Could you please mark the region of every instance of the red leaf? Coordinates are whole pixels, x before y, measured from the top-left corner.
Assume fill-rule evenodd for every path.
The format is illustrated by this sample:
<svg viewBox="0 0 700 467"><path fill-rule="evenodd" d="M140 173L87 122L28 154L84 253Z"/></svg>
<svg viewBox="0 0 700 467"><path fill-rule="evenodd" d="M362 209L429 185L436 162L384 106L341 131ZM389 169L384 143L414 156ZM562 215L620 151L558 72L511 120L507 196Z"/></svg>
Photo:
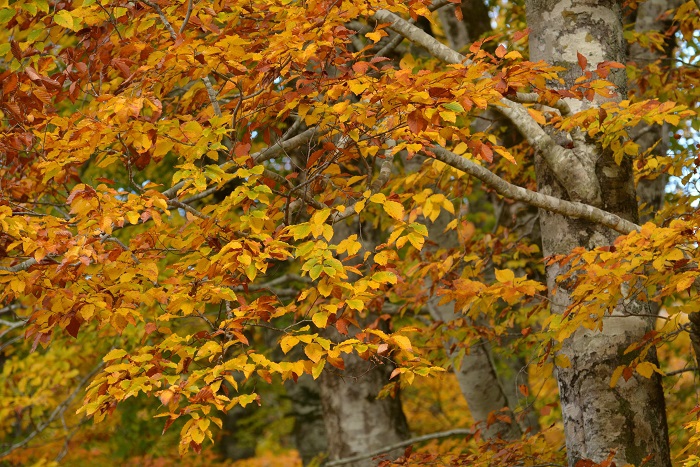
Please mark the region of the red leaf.
<svg viewBox="0 0 700 467"><path fill-rule="evenodd" d="M392 372L390 376L390 380L394 378L395 377L400 374L400 370L399 368L395 368Z"/></svg>
<svg viewBox="0 0 700 467"><path fill-rule="evenodd" d="M516 31L513 36L514 43L515 42L530 34L530 28L526 28L525 30L521 31Z"/></svg>
<svg viewBox="0 0 700 467"><path fill-rule="evenodd" d="M489 146L485 144L482 143L480 148L479 149L479 153L482 158L488 162L493 162L493 152Z"/></svg>
<svg viewBox="0 0 700 467"><path fill-rule="evenodd" d="M361 75L365 74L370 65L368 62L357 62L352 65L352 69L354 70L356 74L360 74Z"/></svg>
<svg viewBox="0 0 700 467"><path fill-rule="evenodd" d="M418 134L427 128L427 121L423 117L421 112L417 109L408 115L407 122L409 128L414 134Z"/></svg>
<svg viewBox="0 0 700 467"><path fill-rule="evenodd" d="M74 338L76 338L78 334L81 324L81 322L75 317L73 317L69 323L65 328L66 332L67 332Z"/></svg>
<svg viewBox="0 0 700 467"><path fill-rule="evenodd" d="M317 150L310 155L308 160L306 166L307 169L313 166L313 164L326 152L323 150Z"/></svg>
<svg viewBox="0 0 700 467"><path fill-rule="evenodd" d="M496 50L495 53L498 58L502 58L506 55L507 51L505 47L503 45L499 45Z"/></svg>
<svg viewBox="0 0 700 467"><path fill-rule="evenodd" d="M587 60L583 55L578 52L577 53L577 57L579 65L580 66L582 71L585 71L585 69L587 65Z"/></svg>
<svg viewBox="0 0 700 467"><path fill-rule="evenodd" d="M238 157L249 154L250 149L252 144L248 143L244 143L246 144L237 144L234 150L234 155Z"/></svg>
<svg viewBox="0 0 700 467"><path fill-rule="evenodd" d="M335 324L335 326L339 333L343 334L344 335L348 335L348 328L347 330L348 321L345 319L339 319Z"/></svg>

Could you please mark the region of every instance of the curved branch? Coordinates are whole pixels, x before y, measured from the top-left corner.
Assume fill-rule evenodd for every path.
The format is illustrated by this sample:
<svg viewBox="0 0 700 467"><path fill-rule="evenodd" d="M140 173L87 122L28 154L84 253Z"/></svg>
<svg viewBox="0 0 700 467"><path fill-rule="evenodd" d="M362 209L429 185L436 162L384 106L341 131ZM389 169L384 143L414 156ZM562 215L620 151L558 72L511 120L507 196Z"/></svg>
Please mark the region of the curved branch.
<svg viewBox="0 0 700 467"><path fill-rule="evenodd" d="M455 429L442 432L438 432L417 437L402 441L368 453L340 459L328 462L324 464L324 467L335 467L371 458L390 451L411 445L412 444L430 440L454 436L466 436L473 435L475 431L468 429Z"/></svg>
<svg viewBox="0 0 700 467"><path fill-rule="evenodd" d="M514 124L532 147L542 155L560 183L566 188L571 198L577 200L596 205L601 203L601 193L599 184L593 167L580 161L575 153L556 144L550 135L543 130L522 105L502 97L494 107ZM390 28L410 40L422 46L435 57L447 63L470 66L473 62L415 26L390 11L382 9L376 12L375 16L379 21L391 23ZM483 78L491 78L489 74L484 74Z"/></svg>
<svg viewBox="0 0 700 467"><path fill-rule="evenodd" d="M611 213L607 212L596 207L578 202L572 202L529 190L510 183L506 181L487 169L450 151L438 146L434 146L428 150L433 153L437 159L452 167L463 171L480 180L502 196L527 203L545 210L570 217L582 219L608 227L622 234L627 234L633 231L642 229L638 225Z"/></svg>

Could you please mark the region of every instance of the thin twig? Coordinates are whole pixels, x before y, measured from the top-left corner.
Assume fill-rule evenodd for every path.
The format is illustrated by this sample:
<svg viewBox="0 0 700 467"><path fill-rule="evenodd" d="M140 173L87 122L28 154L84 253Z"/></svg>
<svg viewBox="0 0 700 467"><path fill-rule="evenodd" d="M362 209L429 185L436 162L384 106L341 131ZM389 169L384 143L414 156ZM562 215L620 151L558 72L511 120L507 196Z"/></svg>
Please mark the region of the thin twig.
<svg viewBox="0 0 700 467"><path fill-rule="evenodd" d="M687 367L689 368L685 368L665 373L665 376L672 376L688 372L697 372L700 370L696 367Z"/></svg>
<svg viewBox="0 0 700 467"><path fill-rule="evenodd" d="M368 453L340 459L328 462L324 464L324 467L333 467L347 464L367 459L401 448L417 443L430 440L454 436L469 436L474 434L473 430L467 429L455 429L446 431L434 433L421 436L402 441Z"/></svg>
<svg viewBox="0 0 700 467"><path fill-rule="evenodd" d="M179 32L181 35L184 31L189 21L193 8L193 0L189 0L188 4L188 8L183 22L179 30Z"/></svg>
<svg viewBox="0 0 700 467"><path fill-rule="evenodd" d="M147 5L156 11L165 27L168 31L172 39L175 40L177 39L177 35L174 29L161 9L158 5L148 0L139 0L143 3Z"/></svg>

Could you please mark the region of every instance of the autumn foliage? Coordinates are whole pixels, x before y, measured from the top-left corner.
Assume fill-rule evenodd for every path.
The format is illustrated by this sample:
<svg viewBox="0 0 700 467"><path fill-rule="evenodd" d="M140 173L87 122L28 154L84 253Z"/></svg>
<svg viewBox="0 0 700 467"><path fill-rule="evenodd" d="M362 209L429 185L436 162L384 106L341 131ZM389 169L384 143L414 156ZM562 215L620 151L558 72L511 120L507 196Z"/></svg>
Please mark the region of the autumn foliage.
<svg viewBox="0 0 700 467"><path fill-rule="evenodd" d="M400 397L414 434L475 427L451 373L475 343L487 343L503 370L514 355L528 366L511 376L517 399L510 414L493 414L487 423L531 416L540 428L515 439L486 442L480 433L419 444L404 453L403 464L527 465L565 463L564 438L553 371L570 363L556 350L577 328L600 329L604 315L631 297L651 303L660 316L655 330L629 348L627 361L610 376L611 388L634 375L664 375L672 454L678 465L699 465L700 433L691 372L678 371L696 365L691 349L697 303L700 226L698 203L698 17L693 0L667 11L670 30L626 34L627 41L659 52L672 36L682 44L668 57L648 63L589 62L581 53L575 87L556 87L563 67L528 60L528 33L521 4L499 3L496 30L452 55L405 40L382 14L392 12L409 26L430 20L435 42L447 43L435 10L448 2L293 0L210 1L6 0L0 3L0 372L0 453L12 464L66 460L96 464L120 458L151 465L217 463L216 442L226 443L226 413L246 407L274 428L249 428L260 440L258 454L286 466L296 462L283 393L301 377L316 379L324 372L341 375L349 354L391 369L381 396ZM613 154L618 164L631 158L638 181L673 178L660 193L667 200L660 210L642 204L643 226L600 213L566 214L611 227L621 233L614 245L542 258L536 207L557 209L511 192L537 193L533 161L540 148L513 128L508 101L521 121L546 135L575 134ZM574 301L563 314L550 314L543 267L559 262ZM635 130L664 127L670 137L649 145L635 138ZM610 76L624 72L632 84L628 96L619 100ZM455 303L452 321L436 320L429 307ZM565 101L603 102L569 113ZM658 350L659 366L645 358Z"/></svg>

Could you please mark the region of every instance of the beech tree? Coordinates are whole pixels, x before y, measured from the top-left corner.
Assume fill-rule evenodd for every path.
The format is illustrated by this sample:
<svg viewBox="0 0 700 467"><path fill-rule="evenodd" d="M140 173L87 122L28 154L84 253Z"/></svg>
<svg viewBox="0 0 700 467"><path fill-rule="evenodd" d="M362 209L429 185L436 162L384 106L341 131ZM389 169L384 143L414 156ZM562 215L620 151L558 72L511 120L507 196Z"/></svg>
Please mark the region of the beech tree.
<svg viewBox="0 0 700 467"><path fill-rule="evenodd" d="M323 462L327 465L654 465L700 465L700 432L692 378L700 364L698 171L700 74L700 5L694 0L605 1L535 0L504 2L285 0L216 1L22 0L0 3L0 127L0 457L12 464L70 461L198 464L217 462L216 441L230 458L253 455L258 437L266 439L258 453L283 464ZM296 451L281 453L293 428L283 413L294 415Z"/></svg>

